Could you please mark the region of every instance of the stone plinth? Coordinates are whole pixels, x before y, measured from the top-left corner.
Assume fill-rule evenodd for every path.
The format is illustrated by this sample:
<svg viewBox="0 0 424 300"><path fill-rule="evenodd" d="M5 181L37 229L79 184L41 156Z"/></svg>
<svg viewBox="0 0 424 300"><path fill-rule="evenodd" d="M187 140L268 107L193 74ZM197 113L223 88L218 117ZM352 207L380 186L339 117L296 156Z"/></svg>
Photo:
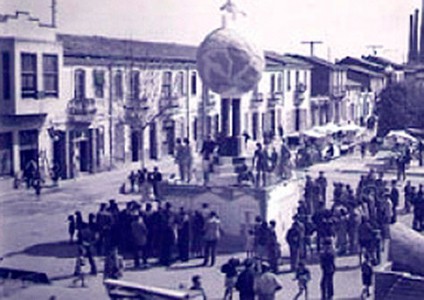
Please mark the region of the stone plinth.
<svg viewBox="0 0 424 300"><path fill-rule="evenodd" d="M288 247L285 240L286 233L292 222L293 217L296 212L297 206L301 191L298 180L291 180L283 183L265 188L236 187L223 185L221 186L207 187L195 185L183 185L165 184L162 191L165 201L169 201L176 208L183 206L188 210L192 211L197 210L202 211L202 204L207 203L209 207L208 211L216 211L220 217L224 234L231 236L244 238L248 229L252 228L256 216L260 216L269 221L274 219L277 223L277 233L278 239L281 245L281 249L284 254L288 254Z"/></svg>

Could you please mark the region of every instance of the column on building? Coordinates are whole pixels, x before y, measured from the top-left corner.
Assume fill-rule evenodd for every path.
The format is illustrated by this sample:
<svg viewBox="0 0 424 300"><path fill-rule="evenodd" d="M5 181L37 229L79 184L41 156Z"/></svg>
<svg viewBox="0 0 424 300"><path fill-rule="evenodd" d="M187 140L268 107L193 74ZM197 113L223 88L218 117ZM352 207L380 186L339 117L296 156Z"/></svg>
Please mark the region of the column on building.
<svg viewBox="0 0 424 300"><path fill-rule="evenodd" d="M230 125L231 117L230 119L231 100L227 98L222 98L221 101L221 134L226 137L230 136Z"/></svg>
<svg viewBox="0 0 424 300"><path fill-rule="evenodd" d="M20 160L20 156L19 137L19 132L18 130L14 130L13 132L12 130L12 152L13 170L15 173L20 170L21 170L20 164L21 164Z"/></svg>

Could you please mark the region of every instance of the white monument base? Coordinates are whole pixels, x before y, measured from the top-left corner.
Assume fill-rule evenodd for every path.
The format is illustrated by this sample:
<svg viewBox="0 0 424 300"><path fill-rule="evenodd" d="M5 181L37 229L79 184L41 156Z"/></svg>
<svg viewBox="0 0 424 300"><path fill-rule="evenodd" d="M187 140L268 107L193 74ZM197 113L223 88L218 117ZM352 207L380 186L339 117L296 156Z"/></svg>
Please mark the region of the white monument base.
<svg viewBox="0 0 424 300"><path fill-rule="evenodd" d="M288 246L285 239L286 233L291 225L298 206L298 202L301 196L301 186L300 181L296 179L292 179L275 185L264 188L238 187L230 186L219 186L207 187L195 185L164 185L162 192L165 201L170 202L177 209L182 206L191 211L197 210L202 211L202 204L208 203L208 211L216 211L221 220L224 235L245 238L247 230L253 227L257 215L268 221L275 220L277 223L276 231L283 255L288 253Z"/></svg>

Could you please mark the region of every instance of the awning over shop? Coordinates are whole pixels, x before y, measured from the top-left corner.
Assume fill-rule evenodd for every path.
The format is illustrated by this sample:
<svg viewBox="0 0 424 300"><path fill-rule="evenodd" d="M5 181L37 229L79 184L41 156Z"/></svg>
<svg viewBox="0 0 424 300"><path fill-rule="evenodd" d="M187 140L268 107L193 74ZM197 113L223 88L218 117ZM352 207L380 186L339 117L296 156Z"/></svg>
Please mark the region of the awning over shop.
<svg viewBox="0 0 424 300"><path fill-rule="evenodd" d="M413 143L417 142L417 139L415 137L403 130L391 130L386 136L385 138L388 139L395 139L397 143L398 142L408 142Z"/></svg>

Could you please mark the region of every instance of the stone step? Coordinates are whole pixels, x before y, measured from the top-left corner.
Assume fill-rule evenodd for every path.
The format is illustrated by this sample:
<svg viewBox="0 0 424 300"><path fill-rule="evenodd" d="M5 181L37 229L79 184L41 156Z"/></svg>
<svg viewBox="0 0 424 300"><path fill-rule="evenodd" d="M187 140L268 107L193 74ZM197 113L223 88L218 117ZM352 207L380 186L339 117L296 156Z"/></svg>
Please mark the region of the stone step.
<svg viewBox="0 0 424 300"><path fill-rule="evenodd" d="M219 165L225 165L229 164L236 165L242 164L246 159L245 157L226 157L223 156L219 157Z"/></svg>
<svg viewBox="0 0 424 300"><path fill-rule="evenodd" d="M235 166L231 164L227 164L223 165L218 165L214 166L214 173L218 174L229 173L235 173L236 166Z"/></svg>
<svg viewBox="0 0 424 300"><path fill-rule="evenodd" d="M210 185L223 186L228 186L235 185L238 183L237 180L237 174L233 173L229 173L221 174L212 173L210 177L210 182L209 180Z"/></svg>

